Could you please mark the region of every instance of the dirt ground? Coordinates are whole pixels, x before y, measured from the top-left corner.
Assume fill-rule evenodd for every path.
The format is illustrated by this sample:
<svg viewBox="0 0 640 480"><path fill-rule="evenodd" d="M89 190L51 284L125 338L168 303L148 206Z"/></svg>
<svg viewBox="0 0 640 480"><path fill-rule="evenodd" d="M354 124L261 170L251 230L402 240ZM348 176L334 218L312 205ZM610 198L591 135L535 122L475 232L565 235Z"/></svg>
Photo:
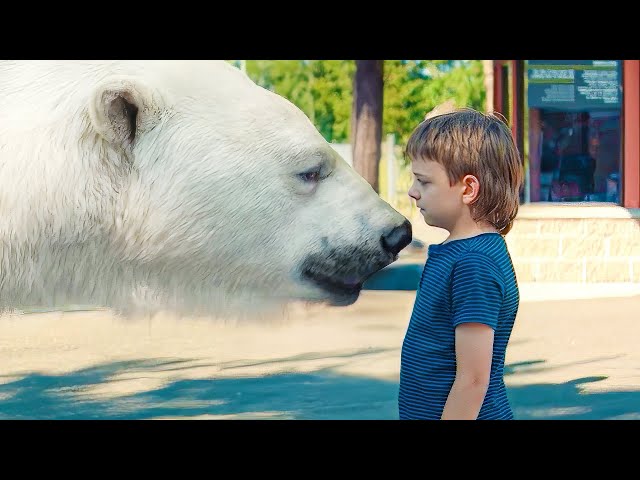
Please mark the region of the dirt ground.
<svg viewBox="0 0 640 480"><path fill-rule="evenodd" d="M227 324L206 319L178 319L167 316L125 321L103 311L53 312L0 317L0 418L77 419L261 418L270 419L395 419L400 348L414 300L414 291L365 291L354 306L339 308L297 308L283 321L267 324ZM574 298L557 291L544 294L523 287L523 299L508 352L505 379L517 419L640 419L640 299L640 295L613 291L600 298Z"/></svg>

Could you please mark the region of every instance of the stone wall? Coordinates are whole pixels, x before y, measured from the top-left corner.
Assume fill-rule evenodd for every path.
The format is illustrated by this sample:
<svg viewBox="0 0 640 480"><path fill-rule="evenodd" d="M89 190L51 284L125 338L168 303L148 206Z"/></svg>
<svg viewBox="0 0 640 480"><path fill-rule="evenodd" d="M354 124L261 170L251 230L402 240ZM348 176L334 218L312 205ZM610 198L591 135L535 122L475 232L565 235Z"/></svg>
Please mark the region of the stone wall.
<svg viewBox="0 0 640 480"><path fill-rule="evenodd" d="M533 204L521 206L512 231L505 236L520 282L619 283L640 283L640 210L596 203L590 204ZM418 215L413 217L414 237L428 244L441 242L448 236L445 231L426 226L423 219Z"/></svg>

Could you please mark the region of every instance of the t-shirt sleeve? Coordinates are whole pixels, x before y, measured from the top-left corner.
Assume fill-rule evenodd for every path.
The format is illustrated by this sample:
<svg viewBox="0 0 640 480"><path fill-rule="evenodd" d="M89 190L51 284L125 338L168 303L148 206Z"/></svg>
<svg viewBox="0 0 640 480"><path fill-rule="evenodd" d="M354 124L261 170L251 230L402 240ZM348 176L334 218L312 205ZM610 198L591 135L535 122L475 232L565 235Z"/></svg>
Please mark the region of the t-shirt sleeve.
<svg viewBox="0 0 640 480"><path fill-rule="evenodd" d="M499 314L504 298L504 286L500 272L494 262L485 255L477 253L467 253L465 257L456 262L453 269L451 287L451 302L453 325L455 329L459 324L472 322L485 324L496 330Z"/></svg>

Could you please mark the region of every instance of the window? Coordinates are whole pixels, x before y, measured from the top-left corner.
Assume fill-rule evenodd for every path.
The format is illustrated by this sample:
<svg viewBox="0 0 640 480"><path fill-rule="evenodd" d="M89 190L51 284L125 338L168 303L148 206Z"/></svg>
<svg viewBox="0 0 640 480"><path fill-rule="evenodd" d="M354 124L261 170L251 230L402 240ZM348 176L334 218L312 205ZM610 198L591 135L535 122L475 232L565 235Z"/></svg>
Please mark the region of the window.
<svg viewBox="0 0 640 480"><path fill-rule="evenodd" d="M612 202L617 204L621 203L622 127L621 119L622 99L622 88L621 61L573 60L528 60L527 65L527 105L529 132L529 197L531 202Z"/></svg>

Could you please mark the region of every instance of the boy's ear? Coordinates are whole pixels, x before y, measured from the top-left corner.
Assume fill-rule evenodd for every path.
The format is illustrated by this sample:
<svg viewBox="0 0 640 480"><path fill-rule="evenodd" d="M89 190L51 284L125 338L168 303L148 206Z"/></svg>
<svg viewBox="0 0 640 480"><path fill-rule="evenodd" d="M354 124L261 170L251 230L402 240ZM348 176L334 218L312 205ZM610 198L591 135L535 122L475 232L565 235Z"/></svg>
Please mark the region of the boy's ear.
<svg viewBox="0 0 640 480"><path fill-rule="evenodd" d="M461 181L463 189L463 203L470 205L476 201L479 196L480 192L480 183L477 177L473 175L465 175Z"/></svg>

